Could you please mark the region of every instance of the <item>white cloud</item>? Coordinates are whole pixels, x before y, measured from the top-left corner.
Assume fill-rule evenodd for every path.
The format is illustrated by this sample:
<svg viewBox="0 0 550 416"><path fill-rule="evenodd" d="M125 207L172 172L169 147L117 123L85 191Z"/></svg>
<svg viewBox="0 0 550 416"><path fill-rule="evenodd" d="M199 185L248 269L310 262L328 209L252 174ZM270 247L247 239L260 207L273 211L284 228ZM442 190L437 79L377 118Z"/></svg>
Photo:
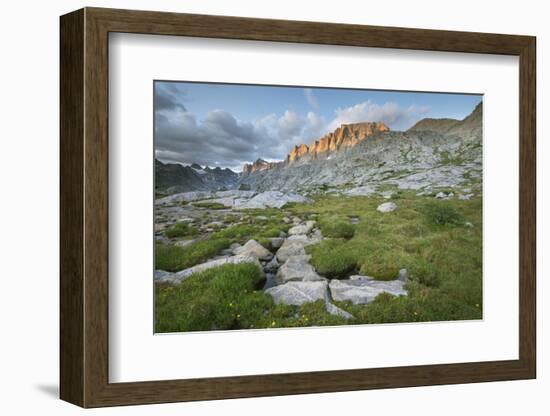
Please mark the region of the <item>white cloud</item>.
<svg viewBox="0 0 550 416"><path fill-rule="evenodd" d="M305 116L287 109L282 115L268 114L252 122L239 120L226 110L214 110L209 112L204 119L198 120L194 114L186 111L184 107L174 106L156 112L155 149L157 156L164 161L174 161L185 164L198 163L202 165L218 165L238 169L243 163L262 158L269 160L283 160L293 146L303 143L309 145L326 133L334 130L342 124L369 121L383 121L395 130L405 129L421 118L428 108L412 106L403 110L395 103L387 103L381 105L367 101L345 108L340 108L335 111L335 118L329 122L313 111L308 112Z"/></svg>
<svg viewBox="0 0 550 416"><path fill-rule="evenodd" d="M419 107L413 106L403 109L397 104L392 102L388 102L380 105L369 100L346 108L339 108L335 111L336 117L327 125L327 131L332 131L344 124L372 121L382 121L395 130L403 130L409 128L417 121L428 111L428 107Z"/></svg>

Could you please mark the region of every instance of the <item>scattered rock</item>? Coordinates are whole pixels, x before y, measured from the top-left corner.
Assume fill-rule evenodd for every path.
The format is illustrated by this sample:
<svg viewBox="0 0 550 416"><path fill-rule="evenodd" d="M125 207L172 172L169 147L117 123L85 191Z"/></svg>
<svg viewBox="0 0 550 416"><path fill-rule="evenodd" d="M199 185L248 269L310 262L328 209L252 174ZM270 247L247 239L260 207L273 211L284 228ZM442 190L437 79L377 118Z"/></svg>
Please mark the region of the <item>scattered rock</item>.
<svg viewBox="0 0 550 416"><path fill-rule="evenodd" d="M453 197L454 195L452 192L448 193L442 192L438 192L435 196L436 200L437 199L447 200Z"/></svg>
<svg viewBox="0 0 550 416"><path fill-rule="evenodd" d="M214 221L207 224L206 227L211 228L219 228L224 227L224 223L219 221Z"/></svg>
<svg viewBox="0 0 550 416"><path fill-rule="evenodd" d="M285 303L283 304L295 305L299 306L305 303L326 299L327 295L327 281L293 281L284 284L269 288L264 292L271 296L276 304Z"/></svg>
<svg viewBox="0 0 550 416"><path fill-rule="evenodd" d="M229 248L234 251L236 249L242 246L240 245L242 244L236 243L232 243L234 244L231 244Z"/></svg>
<svg viewBox="0 0 550 416"><path fill-rule="evenodd" d="M406 268L401 268L398 273L398 277L397 277L399 281L405 282L408 280L409 276L408 272Z"/></svg>
<svg viewBox="0 0 550 416"><path fill-rule="evenodd" d="M290 236L295 235L305 235L311 232L312 229L316 222L314 221L308 221L304 224L300 224L293 227L289 229L288 233Z"/></svg>
<svg viewBox="0 0 550 416"><path fill-rule="evenodd" d="M280 265L278 261L276 256L274 256L271 260L271 261L267 263L264 267L264 270L267 272L273 273L277 271Z"/></svg>
<svg viewBox="0 0 550 416"><path fill-rule="evenodd" d="M348 278L351 280L374 280L374 278L370 276L362 275L353 275Z"/></svg>
<svg viewBox="0 0 550 416"><path fill-rule="evenodd" d="M234 208L245 209L251 209L258 208L256 209L273 208L282 208L288 203L292 202L303 203L311 202L311 200L298 194L288 193L284 193L280 191L267 191L258 194L248 200L240 199L235 199L234 204Z"/></svg>
<svg viewBox="0 0 550 416"><path fill-rule="evenodd" d="M224 191L216 191L214 194L215 197L220 198L224 198L228 197L233 198L251 198L257 194L257 192L249 190L228 190Z"/></svg>
<svg viewBox="0 0 550 416"><path fill-rule="evenodd" d="M206 262L178 272L174 273L174 279L179 282L183 281L193 274L196 273L202 272L209 269L227 264L233 264L250 263L255 264L261 269L261 265L256 257L239 255L235 255L237 256L226 257L213 260Z"/></svg>
<svg viewBox="0 0 550 416"><path fill-rule="evenodd" d="M177 246L181 247L185 247L190 245L196 241L192 239L182 239L184 240L179 240L174 243Z"/></svg>
<svg viewBox="0 0 550 416"><path fill-rule="evenodd" d="M271 238L271 247L275 248L276 249L280 248L284 242L284 238L280 237L274 237L276 238Z"/></svg>
<svg viewBox="0 0 550 416"><path fill-rule="evenodd" d="M311 256L307 255L290 256L278 270L276 277L278 283L285 283L289 281L315 281L324 280L326 279L318 275L312 265L309 264L309 260Z"/></svg>
<svg viewBox="0 0 550 416"><path fill-rule="evenodd" d="M155 270L154 273L154 282L159 283L165 282L174 283L178 282L178 281L175 277L174 273L172 273L162 270Z"/></svg>
<svg viewBox="0 0 550 416"><path fill-rule="evenodd" d="M337 301L350 301L355 304L366 304L372 302L380 293L389 293L396 296L408 295L404 287L405 282L398 280L389 281L359 280L337 280L335 279L330 281L329 285L332 298Z"/></svg>
<svg viewBox="0 0 550 416"><path fill-rule="evenodd" d="M469 222L465 222L464 225L465 226L469 228L473 228L474 227L473 223Z"/></svg>
<svg viewBox="0 0 550 416"><path fill-rule="evenodd" d="M168 244L170 243L170 240L166 237L163 235L156 235L155 237L155 241L158 242Z"/></svg>
<svg viewBox="0 0 550 416"><path fill-rule="evenodd" d="M290 218L286 217L283 217L282 220L285 224L289 224L291 222Z"/></svg>
<svg viewBox="0 0 550 416"><path fill-rule="evenodd" d="M211 192L205 191L195 191L189 192L180 193L172 195L162 198L156 200L155 203L157 205L169 205L177 203L194 201L201 199L206 199L212 197Z"/></svg>
<svg viewBox="0 0 550 416"><path fill-rule="evenodd" d="M272 254L264 247L260 244L254 240L249 240L244 246L238 247L233 250L233 254L237 255L246 256L251 256L259 259L262 258L267 258L267 257L271 258Z"/></svg>
<svg viewBox="0 0 550 416"><path fill-rule="evenodd" d="M268 219L268 217L261 215L260 216L256 216L255 219L259 221L267 221Z"/></svg>
<svg viewBox="0 0 550 416"><path fill-rule="evenodd" d="M275 275L272 273L266 273L266 279L263 289L265 291L270 288L277 286L277 283L275 279Z"/></svg>
<svg viewBox="0 0 550 416"><path fill-rule="evenodd" d="M328 313L332 315L339 316L347 320L350 319L354 318L354 316L348 312L342 309L330 302L326 302L325 306Z"/></svg>
<svg viewBox="0 0 550 416"><path fill-rule="evenodd" d="M397 205L393 202L385 202L387 203L383 203L377 207L377 211L384 213L392 212L397 209Z"/></svg>
<svg viewBox="0 0 550 416"><path fill-rule="evenodd" d="M459 200L469 200L475 195L471 193L469 194L459 194L458 197Z"/></svg>
<svg viewBox="0 0 550 416"><path fill-rule="evenodd" d="M226 198L220 198L210 199L205 202L211 203L215 203L224 205L227 208L232 208L234 203L234 198L228 197Z"/></svg>
<svg viewBox="0 0 550 416"><path fill-rule="evenodd" d="M345 192L346 195L351 196L367 196L371 195L375 192L375 188L371 186L365 185L367 186L362 186L351 189Z"/></svg>
<svg viewBox="0 0 550 416"><path fill-rule="evenodd" d="M305 255L304 244L300 242L287 239L279 249L276 253L277 258L280 263L285 262L288 258L292 256Z"/></svg>
<svg viewBox="0 0 550 416"><path fill-rule="evenodd" d="M320 242L323 238L321 233L318 229L309 236L303 234L297 235L293 235L288 237L285 242L299 244L303 245L304 247L310 245Z"/></svg>

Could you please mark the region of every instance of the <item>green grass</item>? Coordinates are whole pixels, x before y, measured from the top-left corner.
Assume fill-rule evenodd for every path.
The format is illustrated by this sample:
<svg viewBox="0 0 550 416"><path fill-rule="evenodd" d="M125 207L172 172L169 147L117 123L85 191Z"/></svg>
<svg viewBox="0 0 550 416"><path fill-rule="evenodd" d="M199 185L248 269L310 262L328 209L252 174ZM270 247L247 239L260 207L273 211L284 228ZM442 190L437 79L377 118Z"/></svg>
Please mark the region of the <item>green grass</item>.
<svg viewBox="0 0 550 416"><path fill-rule="evenodd" d="M458 165L462 163L464 163L463 162L462 158L458 155L453 156L447 151L443 151L440 153L441 159L441 163L445 165Z"/></svg>
<svg viewBox="0 0 550 416"><path fill-rule="evenodd" d="M266 299L256 296L246 296L255 289L261 278L261 273L258 267L252 264L240 264L238 265L226 265L193 275L177 286L163 286L157 287L155 301L156 310L155 317L155 332L191 331L225 329L240 328L240 319L246 320L249 314L255 314L262 311L266 304Z"/></svg>
<svg viewBox="0 0 550 416"><path fill-rule="evenodd" d="M198 202L193 204L195 207L211 209L216 210L227 209L227 208L224 204L216 202Z"/></svg>
<svg viewBox="0 0 550 416"><path fill-rule="evenodd" d="M198 241L184 247L173 245L157 243L155 246L155 268L167 271L179 271L203 262L217 254L222 250L228 247L231 244L229 239L218 238L220 239L211 239Z"/></svg>
<svg viewBox="0 0 550 416"><path fill-rule="evenodd" d="M324 236L332 238L343 238L348 239L352 238L355 232L355 228L349 221L349 219L344 220L332 217L333 218L324 219L320 224L321 231Z"/></svg>
<svg viewBox="0 0 550 416"><path fill-rule="evenodd" d="M354 271L357 271L357 259L354 254L348 252L344 241L336 240L324 240L318 244L307 247L307 252L312 255L311 261L317 272L326 277L333 278L344 278Z"/></svg>
<svg viewBox="0 0 550 416"><path fill-rule="evenodd" d="M250 239L254 239L263 245L267 245L271 238L278 237L281 231L287 232L290 227L290 225L282 223L283 222L270 218L266 221L262 221L257 223L252 219L249 224L241 224L229 227L223 230L218 231L211 236L215 239L220 238L229 239L233 243L244 243Z"/></svg>
<svg viewBox="0 0 550 416"><path fill-rule="evenodd" d="M391 306L361 306L352 308L379 310L376 314L358 316L359 322L398 322L400 314L407 308L412 308L407 315L407 321L422 320L472 319L481 318L482 289L481 198L464 201L458 200L432 201L404 191L397 202L399 209L390 213L378 213L375 208L385 199L374 197L357 197L351 198L321 197L313 204L296 205L292 209L294 215L307 215L318 212L320 225L347 216L359 216L353 237L349 239L334 238L306 248L307 252L312 255L311 262L320 274L332 278L347 278L350 274L359 273L381 280L394 280L401 268L407 268L412 285L419 288L406 298L391 300ZM412 304L430 311L429 315L414 312ZM473 228L464 226L466 221L473 223ZM422 302L417 298L422 293Z"/></svg>
<svg viewBox="0 0 550 416"><path fill-rule="evenodd" d="M452 225L450 226L463 225L465 220L462 214L447 201L438 201L436 202L431 202L427 204L425 210L429 220L436 225Z"/></svg>
<svg viewBox="0 0 550 416"><path fill-rule="evenodd" d="M155 268L168 271L178 271L195 265L201 263L218 254L224 249L228 248L233 243L245 244L248 240L254 239L268 249L271 249L270 242L272 237L277 237L281 231L287 231L290 226L275 218L269 218L268 221L262 221L261 224L241 224L228 227L224 229L213 232L207 239L198 240L185 247L180 247L175 245L156 243ZM185 232L192 233L195 231L181 231L178 227L176 235L181 237Z"/></svg>
<svg viewBox="0 0 550 416"><path fill-rule="evenodd" d="M357 324L480 319L482 315L482 200L478 197L467 201L455 200L441 201L415 196L414 192L403 191L396 203L400 209L390 213L380 213L375 210L379 204L388 201L380 197L359 197L317 196L313 204L294 204L284 210L248 210L243 223L212 233L208 240L200 240L187 247L162 246L162 250L157 249L157 268L177 270L201 262L199 258L210 257L234 242L243 243L252 238L267 246L271 237L288 228L282 221L283 216L315 217L324 235L329 236L331 227L337 230L330 238L306 249L312 256L311 262L319 273L330 278L346 278L353 273L361 273L381 280L394 279L401 267L409 271L408 297L382 295L368 305L354 305L349 302L335 302L338 306L352 314L355 318L348 321L328 314L322 301L305 304L300 307L287 305L275 305L270 296L257 289L263 284L255 266L247 265L225 266L192 276L178 286L156 285L156 331L161 332L188 331L219 329L270 328ZM359 222L353 226L353 234L343 232L338 224L349 224L349 217L359 217ZM269 221L255 221L257 215L266 215ZM471 222L474 227L466 227L464 222Z"/></svg>
<svg viewBox="0 0 550 416"><path fill-rule="evenodd" d="M195 274L178 285L162 284L155 287L155 332L174 332L220 330L337 325L345 323L342 318L333 316L326 312L323 300L306 304L301 307L280 304L275 306L271 297L256 288L262 281L260 268L252 264L239 264L237 265L226 265Z"/></svg>
<svg viewBox="0 0 550 416"><path fill-rule="evenodd" d="M198 231L196 227L191 226L187 223L179 222L164 231L165 236L169 238L190 237L198 234Z"/></svg>

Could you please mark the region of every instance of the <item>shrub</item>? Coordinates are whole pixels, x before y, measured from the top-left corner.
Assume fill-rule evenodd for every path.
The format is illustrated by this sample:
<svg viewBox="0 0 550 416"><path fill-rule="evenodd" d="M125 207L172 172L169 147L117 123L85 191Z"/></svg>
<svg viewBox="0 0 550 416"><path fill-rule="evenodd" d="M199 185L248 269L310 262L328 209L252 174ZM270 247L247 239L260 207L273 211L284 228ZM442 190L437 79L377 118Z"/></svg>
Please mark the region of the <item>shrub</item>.
<svg viewBox="0 0 550 416"><path fill-rule="evenodd" d="M181 237L192 236L198 234L198 230L194 227L186 223L180 222L174 225L168 229L164 232L165 236L169 238L176 238Z"/></svg>
<svg viewBox="0 0 550 416"><path fill-rule="evenodd" d="M244 191L248 191L251 190L251 186L248 184L242 183L241 185L240 183L238 190Z"/></svg>
<svg viewBox="0 0 550 416"><path fill-rule="evenodd" d="M210 239L196 242L184 247L157 243L155 247L155 268L172 272L182 270L203 262L215 255L230 245L229 239Z"/></svg>
<svg viewBox="0 0 550 416"><path fill-rule="evenodd" d="M438 225L452 225L450 226L460 225L465 222L464 218L456 209L442 201L436 203L431 203L427 205L425 210L427 217L431 223Z"/></svg>

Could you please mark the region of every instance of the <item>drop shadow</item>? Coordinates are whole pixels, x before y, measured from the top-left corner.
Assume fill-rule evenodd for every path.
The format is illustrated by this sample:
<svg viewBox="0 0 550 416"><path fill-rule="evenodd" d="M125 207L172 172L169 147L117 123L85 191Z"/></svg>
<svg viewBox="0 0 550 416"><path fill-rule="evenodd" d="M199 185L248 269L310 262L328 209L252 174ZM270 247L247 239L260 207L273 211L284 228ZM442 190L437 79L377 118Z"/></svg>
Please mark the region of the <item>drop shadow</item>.
<svg viewBox="0 0 550 416"><path fill-rule="evenodd" d="M37 390L46 395L51 397L52 398L58 399L59 397L59 387L58 385L48 384L41 384L35 386L36 390Z"/></svg>

